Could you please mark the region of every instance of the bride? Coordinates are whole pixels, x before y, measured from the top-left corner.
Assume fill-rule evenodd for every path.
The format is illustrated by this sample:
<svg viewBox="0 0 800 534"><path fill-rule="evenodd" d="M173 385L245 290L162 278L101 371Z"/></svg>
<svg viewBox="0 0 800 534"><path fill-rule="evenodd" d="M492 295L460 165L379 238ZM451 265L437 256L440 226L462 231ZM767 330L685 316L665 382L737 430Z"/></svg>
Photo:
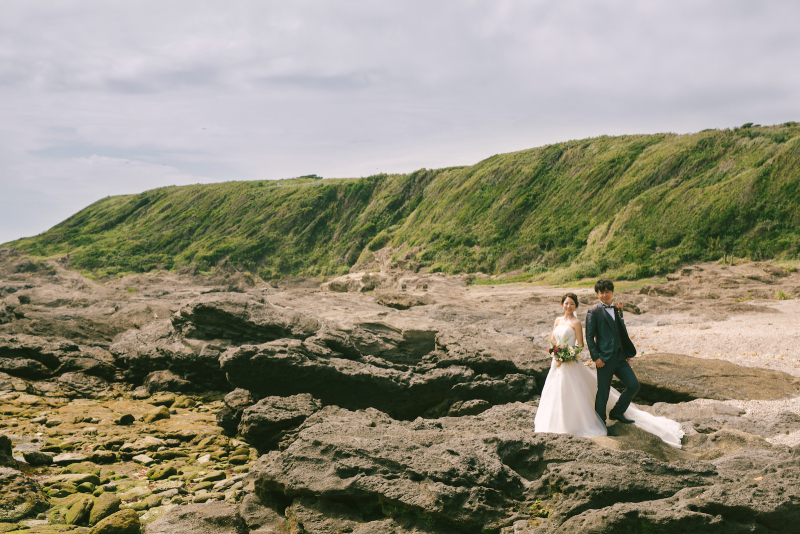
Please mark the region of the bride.
<svg viewBox="0 0 800 534"><path fill-rule="evenodd" d="M583 437L605 436L608 432L605 424L595 412L594 405L597 392L597 378L596 371L587 367L580 362L559 362L553 359L549 373L545 382L534 421L536 433L566 433ZM578 297L569 292L560 300L564 315L555 320L551 341L556 344L577 345L583 347L584 343L580 320L573 314L578 306ZM665 443L680 448L683 432L678 422L662 417L654 416L637 408L632 403L624 415L635 421L634 425L661 438ZM612 387L607 401L609 409L615 405L621 394Z"/></svg>

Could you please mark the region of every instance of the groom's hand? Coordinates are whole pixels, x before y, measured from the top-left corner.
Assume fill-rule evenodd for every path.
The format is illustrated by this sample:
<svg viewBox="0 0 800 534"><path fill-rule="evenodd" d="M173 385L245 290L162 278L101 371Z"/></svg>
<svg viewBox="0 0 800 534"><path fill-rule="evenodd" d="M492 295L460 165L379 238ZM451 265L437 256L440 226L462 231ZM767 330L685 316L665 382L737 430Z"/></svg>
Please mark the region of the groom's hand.
<svg viewBox="0 0 800 534"><path fill-rule="evenodd" d="M629 363L630 364L632 360L630 359L632 358L626 358L627 363Z"/></svg>
<svg viewBox="0 0 800 534"><path fill-rule="evenodd" d="M604 367L605 363L601 360L603 359L598 359L594 362L597 367L600 368Z"/></svg>

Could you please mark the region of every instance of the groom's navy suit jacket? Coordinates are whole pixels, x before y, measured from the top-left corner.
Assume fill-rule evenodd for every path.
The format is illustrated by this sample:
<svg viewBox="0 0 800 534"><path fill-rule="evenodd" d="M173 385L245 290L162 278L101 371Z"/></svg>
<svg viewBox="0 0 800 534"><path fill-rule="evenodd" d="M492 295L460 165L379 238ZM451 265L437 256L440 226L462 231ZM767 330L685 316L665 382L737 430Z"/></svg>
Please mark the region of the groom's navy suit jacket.
<svg viewBox="0 0 800 534"><path fill-rule="evenodd" d="M601 359L605 364L616 354L620 354L620 360L633 357L638 353L629 337L626 326L619 313L616 316L616 320L611 318L600 302L588 310L586 322L586 342L593 360Z"/></svg>

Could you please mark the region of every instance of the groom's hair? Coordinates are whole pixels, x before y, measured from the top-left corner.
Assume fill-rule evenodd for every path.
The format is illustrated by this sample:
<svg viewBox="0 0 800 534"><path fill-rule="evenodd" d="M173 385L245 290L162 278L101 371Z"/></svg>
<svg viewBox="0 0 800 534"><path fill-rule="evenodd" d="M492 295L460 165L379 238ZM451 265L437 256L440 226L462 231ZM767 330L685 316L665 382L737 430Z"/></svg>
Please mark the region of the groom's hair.
<svg viewBox="0 0 800 534"><path fill-rule="evenodd" d="M563 296L561 300L561 304L563 304L566 299L569 298L574 302L576 309L578 308L579 304L578 297L573 293L568 293Z"/></svg>
<svg viewBox="0 0 800 534"><path fill-rule="evenodd" d="M614 285L612 281L608 279L599 279L595 285L595 293L607 291L614 291Z"/></svg>

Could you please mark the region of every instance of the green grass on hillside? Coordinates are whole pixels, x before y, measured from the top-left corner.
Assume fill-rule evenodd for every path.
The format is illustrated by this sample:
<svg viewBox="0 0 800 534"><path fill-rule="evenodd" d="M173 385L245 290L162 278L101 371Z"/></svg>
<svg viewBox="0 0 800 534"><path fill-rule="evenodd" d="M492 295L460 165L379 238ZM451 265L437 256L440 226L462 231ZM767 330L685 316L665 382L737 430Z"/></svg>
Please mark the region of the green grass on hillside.
<svg viewBox="0 0 800 534"><path fill-rule="evenodd" d="M666 272L687 261L717 260L725 253L755 259L778 258L789 262L800 257L800 124L788 123L778 126L712 130L686 135L667 134L602 137L566 142L489 158L473 166L419 171L404 175L378 175L360 179L260 181L159 188L136 195L110 197L95 203L41 235L7 244L35 257L71 256L72 265L101 276L125 272L140 272L192 264L207 270L223 258L266 279L295 275L333 276L345 273L358 260L389 244L401 254L415 245L424 247L415 260L422 267L447 273L480 272L494 274L523 269L523 275L543 275L558 283L606 274L618 279L637 279Z"/></svg>

